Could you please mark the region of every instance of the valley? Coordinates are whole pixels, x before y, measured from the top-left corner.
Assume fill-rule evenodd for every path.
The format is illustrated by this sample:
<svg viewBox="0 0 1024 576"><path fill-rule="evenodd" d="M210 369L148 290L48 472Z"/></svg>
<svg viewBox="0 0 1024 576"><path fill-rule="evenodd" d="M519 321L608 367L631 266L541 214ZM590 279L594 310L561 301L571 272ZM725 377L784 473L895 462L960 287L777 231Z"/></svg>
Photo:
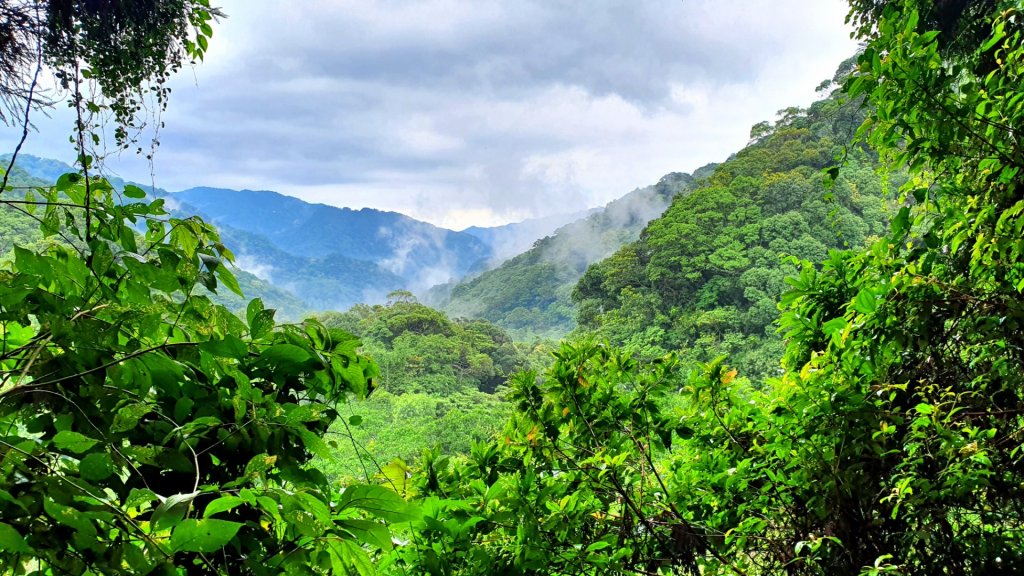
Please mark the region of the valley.
<svg viewBox="0 0 1024 576"><path fill-rule="evenodd" d="M697 6L431 3L333 7L316 3L288 13L261 3L235 4L241 28L206 0L163 3L0 2L0 122L18 129L0 167L0 574L471 576L694 576L1024 574L1024 149L1024 6L1015 1L951 2L850 0L839 2ZM854 39L857 50L816 86L814 101L795 101L751 126L743 144L721 153L736 124L833 48ZM179 70L211 70L213 86L169 113ZM132 151L150 167L151 186L108 175ZM173 166L163 190L152 160L165 133ZM47 131L51 115L62 122L61 149Z"/></svg>

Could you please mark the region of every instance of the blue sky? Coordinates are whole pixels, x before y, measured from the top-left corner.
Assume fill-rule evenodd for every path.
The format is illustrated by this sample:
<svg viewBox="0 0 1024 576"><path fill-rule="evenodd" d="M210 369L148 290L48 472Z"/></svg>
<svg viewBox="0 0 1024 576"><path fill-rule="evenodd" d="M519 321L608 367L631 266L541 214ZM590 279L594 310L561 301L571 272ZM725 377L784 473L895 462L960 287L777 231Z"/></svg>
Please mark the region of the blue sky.
<svg viewBox="0 0 1024 576"><path fill-rule="evenodd" d="M206 62L177 76L152 172L157 186L174 190L203 185L274 190L320 203L394 210L450 228L495 224L600 205L672 171L690 171L709 162L722 160L746 143L750 126L787 106L810 104L816 86L857 48L843 22L847 5L838 0L335 0L221 0L228 17L217 26ZM74 157L66 138L72 123L65 110L57 109L47 118L39 116L26 149L31 153L65 159ZM108 170L126 178L149 182L151 169L142 159L125 156L107 159ZM12 149L17 129L3 128L0 147Z"/></svg>

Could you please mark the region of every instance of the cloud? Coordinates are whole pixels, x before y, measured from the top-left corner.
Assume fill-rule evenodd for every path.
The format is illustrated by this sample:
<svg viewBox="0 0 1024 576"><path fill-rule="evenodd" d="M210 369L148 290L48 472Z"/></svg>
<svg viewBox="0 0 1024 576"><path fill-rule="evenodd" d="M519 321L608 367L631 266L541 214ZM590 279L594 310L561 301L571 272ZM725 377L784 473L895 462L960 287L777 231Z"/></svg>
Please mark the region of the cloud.
<svg viewBox="0 0 1024 576"><path fill-rule="evenodd" d="M790 105L808 105L819 82L856 49L843 22L846 6L839 0L608 0L598 3L574 0L309 0L221 0L230 17L217 26L205 64L176 78L156 163L156 184L171 190L203 185L276 190L310 200L343 206L391 209L452 228L493 224L603 204L670 171L690 171L708 162L721 160L744 145L751 125ZM112 167L122 176L149 181L146 163L126 157ZM41 121L41 146L65 141L68 126Z"/></svg>
<svg viewBox="0 0 1024 576"><path fill-rule="evenodd" d="M267 282L273 282L273 276L274 268L271 264L263 262L257 255L244 253L235 254L235 264L238 268L242 269Z"/></svg>

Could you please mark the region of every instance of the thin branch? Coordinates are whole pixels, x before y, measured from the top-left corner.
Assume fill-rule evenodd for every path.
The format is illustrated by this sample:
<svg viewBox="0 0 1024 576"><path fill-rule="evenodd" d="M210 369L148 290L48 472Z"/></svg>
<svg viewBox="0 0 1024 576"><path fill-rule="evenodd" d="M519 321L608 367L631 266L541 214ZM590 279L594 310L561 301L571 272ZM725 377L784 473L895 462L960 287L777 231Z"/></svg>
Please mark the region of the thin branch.
<svg viewBox="0 0 1024 576"><path fill-rule="evenodd" d="M6 191L11 171L14 167L18 156L23 146L27 139L30 128L30 116L32 107L35 100L35 92L38 85L38 79L43 67L43 50L42 43L43 35L37 32L36 52L37 56L35 68L26 99L26 103L22 125L22 132L18 143L15 148L8 166L3 175L2 183L0 183L0 194ZM37 23L40 19L39 10L39 5L37 2L36 7Z"/></svg>

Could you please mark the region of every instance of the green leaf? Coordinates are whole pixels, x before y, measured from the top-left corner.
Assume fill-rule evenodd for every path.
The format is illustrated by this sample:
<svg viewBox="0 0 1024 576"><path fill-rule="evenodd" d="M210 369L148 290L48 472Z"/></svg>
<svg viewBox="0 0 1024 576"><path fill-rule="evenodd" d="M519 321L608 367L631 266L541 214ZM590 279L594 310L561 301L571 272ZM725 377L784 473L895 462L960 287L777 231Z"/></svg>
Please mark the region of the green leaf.
<svg viewBox="0 0 1024 576"><path fill-rule="evenodd" d="M390 532L386 526L380 523L367 520L350 519L337 522L339 526L349 532L360 542L385 550L391 550L393 546Z"/></svg>
<svg viewBox="0 0 1024 576"><path fill-rule="evenodd" d="M150 489L145 489L133 488L124 503L124 507L140 507L141 505L148 504L155 500L159 499L157 495Z"/></svg>
<svg viewBox="0 0 1024 576"><path fill-rule="evenodd" d="M848 323L845 317L838 317L824 323L822 326L822 330L825 335L832 336L835 334L840 333L845 329Z"/></svg>
<svg viewBox="0 0 1024 576"><path fill-rule="evenodd" d="M893 234L897 236L902 235L910 229L910 210L906 207L902 207L897 214L893 218L890 225Z"/></svg>
<svg viewBox="0 0 1024 576"><path fill-rule="evenodd" d="M371 560L366 552L355 542L345 540L340 541L332 541L330 544L331 551L336 554L345 568L347 574L354 574L358 576L374 576L376 573Z"/></svg>
<svg viewBox="0 0 1024 576"><path fill-rule="evenodd" d="M153 384L159 386L165 387L171 390L177 389L184 377L184 373L182 365L162 353L150 352L137 358L140 362L150 374Z"/></svg>
<svg viewBox="0 0 1024 576"><path fill-rule="evenodd" d="M311 359L309 352L298 346L291 344L276 344L263 351L260 355L262 361L271 366L277 369L293 372L301 368L304 363Z"/></svg>
<svg viewBox="0 0 1024 576"><path fill-rule="evenodd" d="M82 181L82 176L77 173L65 173L58 178L55 184L55 189L60 192L65 192L74 185Z"/></svg>
<svg viewBox="0 0 1024 576"><path fill-rule="evenodd" d="M82 453L86 452L98 443L99 441L76 432L70 431L61 431L56 434L53 439L54 445L63 450L67 450L76 453Z"/></svg>
<svg viewBox="0 0 1024 576"><path fill-rule="evenodd" d="M6 553L23 554L29 554L33 553L33 549L28 545L24 538L18 531L8 524L0 522L0 552Z"/></svg>
<svg viewBox="0 0 1024 576"><path fill-rule="evenodd" d="M200 344L200 349L219 357L226 357L242 360L248 355L248 348L244 342L234 335L228 334L222 339L216 339L207 341Z"/></svg>
<svg viewBox="0 0 1024 576"><path fill-rule="evenodd" d="M274 467L276 463L277 457L262 453L264 454L259 454L250 459L245 468L245 475L247 476L265 473Z"/></svg>
<svg viewBox="0 0 1024 576"><path fill-rule="evenodd" d="M142 403L133 403L118 410L111 427L111 432L118 433L131 430L137 426L140 419L147 414L152 411L153 407L151 405Z"/></svg>
<svg viewBox="0 0 1024 576"><path fill-rule="evenodd" d="M372 485L349 485L337 501L338 508L342 510L349 508L359 509L388 522L404 522L416 520L418 516L413 508L394 491L380 486Z"/></svg>
<svg viewBox="0 0 1024 576"><path fill-rule="evenodd" d="M174 527L170 541L171 548L175 551L198 552L208 553L218 551L231 541L242 525L241 523L215 519L186 519Z"/></svg>
<svg viewBox="0 0 1024 576"><path fill-rule="evenodd" d="M304 447L313 455L329 460L335 457L334 453L319 435L315 434L303 425L301 425L291 427L301 439Z"/></svg>
<svg viewBox="0 0 1024 576"><path fill-rule="evenodd" d="M261 309L256 313L254 317L250 322L250 334L252 339L259 339L268 334L273 330L275 323L274 318L275 310L271 309Z"/></svg>
<svg viewBox="0 0 1024 576"><path fill-rule="evenodd" d="M876 296L867 287L859 291L854 301L854 310L863 314L872 314L877 310L878 306Z"/></svg>
<svg viewBox="0 0 1024 576"><path fill-rule="evenodd" d="M105 453L92 453L84 457L79 464L79 472L82 478L91 481L100 481L110 477L117 471L110 456Z"/></svg>
<svg viewBox="0 0 1024 576"><path fill-rule="evenodd" d="M238 283L238 282L233 273L229 270L227 266L221 265L215 268L215 273L218 279L232 292L239 296L244 297L244 294Z"/></svg>
<svg viewBox="0 0 1024 576"><path fill-rule="evenodd" d="M357 414L350 416L348 421L349 425L354 426L358 426L362 424L363 420L362 416Z"/></svg>
<svg viewBox="0 0 1024 576"><path fill-rule="evenodd" d="M46 514L62 525L68 526L76 531L76 543L85 547L91 547L95 546L96 540L96 531L95 527L87 517L82 512L75 508L59 504L48 498L43 499L43 506Z"/></svg>
<svg viewBox="0 0 1024 576"><path fill-rule="evenodd" d="M604 540L600 540L593 543L586 547L586 552L595 552L612 546L612 543Z"/></svg>
<svg viewBox="0 0 1024 576"><path fill-rule="evenodd" d="M258 313L264 310L264 304L260 298L255 298L248 303L246 313L246 322L251 328Z"/></svg>
<svg viewBox="0 0 1024 576"><path fill-rule="evenodd" d="M137 186L129 184L126 184L123 189L123 193L126 197L136 199L140 199L145 198L146 194L144 190Z"/></svg>
<svg viewBox="0 0 1024 576"><path fill-rule="evenodd" d="M244 499L237 496L227 495L228 496L223 496L212 501L207 505L203 513L203 517L207 518L221 512L228 511L240 505L246 503Z"/></svg>

